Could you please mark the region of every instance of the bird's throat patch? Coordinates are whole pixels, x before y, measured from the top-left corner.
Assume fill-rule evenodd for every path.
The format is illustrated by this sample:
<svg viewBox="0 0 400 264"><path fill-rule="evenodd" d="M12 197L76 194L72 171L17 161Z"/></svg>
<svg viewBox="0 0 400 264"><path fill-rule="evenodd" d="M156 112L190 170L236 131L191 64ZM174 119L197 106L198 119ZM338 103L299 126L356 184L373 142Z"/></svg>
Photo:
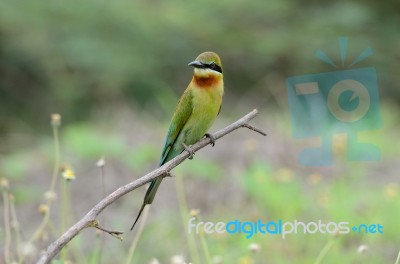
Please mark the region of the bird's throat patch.
<svg viewBox="0 0 400 264"><path fill-rule="evenodd" d="M219 80L216 76L210 75L208 76L194 76L194 80L197 85L198 86L206 89L216 87L217 84Z"/></svg>

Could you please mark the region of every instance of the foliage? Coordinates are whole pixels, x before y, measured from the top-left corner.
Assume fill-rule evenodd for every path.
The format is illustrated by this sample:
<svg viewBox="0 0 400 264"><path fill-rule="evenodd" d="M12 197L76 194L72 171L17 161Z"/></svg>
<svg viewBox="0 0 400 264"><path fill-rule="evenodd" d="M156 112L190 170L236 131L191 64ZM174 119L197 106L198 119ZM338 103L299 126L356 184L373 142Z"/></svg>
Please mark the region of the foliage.
<svg viewBox="0 0 400 264"><path fill-rule="evenodd" d="M9 132L10 126L25 130L33 126L37 129L43 126L46 121L40 117L57 110L67 119L84 120L100 105L108 105L127 100L145 106L172 93L180 93L188 80L190 69L184 66L203 50L215 50L222 56L229 94L265 99L258 102L273 102L271 94L283 94L285 78L293 75L334 70L315 58L314 53L319 48L323 48L336 62L339 58L336 39L340 36L350 36L350 44L347 57L352 60L366 47L371 46L375 55L358 66L375 66L380 76L383 97L400 98L396 86L399 80L396 70L399 38L396 25L400 22L395 10L399 7L394 0L376 3L372 1L344 1L327 2L275 0L266 2L230 1L158 1L154 2L121 0L108 2L91 0L83 2L74 0L60 3L41 1L18 2L14 1L0 1L0 110L5 118L0 120L0 131Z"/></svg>

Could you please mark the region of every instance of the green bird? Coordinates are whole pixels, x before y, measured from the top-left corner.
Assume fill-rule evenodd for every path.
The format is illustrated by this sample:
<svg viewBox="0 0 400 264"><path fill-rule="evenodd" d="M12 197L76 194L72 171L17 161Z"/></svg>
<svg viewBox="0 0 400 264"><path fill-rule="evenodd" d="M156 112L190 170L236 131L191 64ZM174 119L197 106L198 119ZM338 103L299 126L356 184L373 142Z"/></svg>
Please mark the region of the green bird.
<svg viewBox="0 0 400 264"><path fill-rule="evenodd" d="M223 84L223 78L221 61L218 55L213 52L203 52L194 61L187 64L194 67L194 73L191 81L181 97L171 121L159 165L161 166L186 150L191 154L190 159L193 154L188 147L199 141L202 137L206 136L210 138L214 147L214 140L211 135L207 133L220 111L224 89ZM145 206L152 203L163 178L159 177L151 182L138 215L130 230L132 230L137 222Z"/></svg>

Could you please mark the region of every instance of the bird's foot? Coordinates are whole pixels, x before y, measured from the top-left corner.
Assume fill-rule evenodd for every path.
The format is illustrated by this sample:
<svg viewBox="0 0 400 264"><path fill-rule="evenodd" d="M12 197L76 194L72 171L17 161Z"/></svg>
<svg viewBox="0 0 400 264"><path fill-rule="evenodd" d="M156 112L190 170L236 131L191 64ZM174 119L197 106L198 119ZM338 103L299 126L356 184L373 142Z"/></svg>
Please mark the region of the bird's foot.
<svg viewBox="0 0 400 264"><path fill-rule="evenodd" d="M195 153L194 152L191 148L186 145L187 144L182 143L182 145L187 152L189 153L189 157L187 157L191 160L192 160Z"/></svg>
<svg viewBox="0 0 400 264"><path fill-rule="evenodd" d="M174 175L169 171L167 171L164 176L165 177L174 177Z"/></svg>
<svg viewBox="0 0 400 264"><path fill-rule="evenodd" d="M215 146L215 142L216 140L215 138L212 134L208 133L207 133L206 132L205 137L210 139L211 142L210 143L213 148Z"/></svg>

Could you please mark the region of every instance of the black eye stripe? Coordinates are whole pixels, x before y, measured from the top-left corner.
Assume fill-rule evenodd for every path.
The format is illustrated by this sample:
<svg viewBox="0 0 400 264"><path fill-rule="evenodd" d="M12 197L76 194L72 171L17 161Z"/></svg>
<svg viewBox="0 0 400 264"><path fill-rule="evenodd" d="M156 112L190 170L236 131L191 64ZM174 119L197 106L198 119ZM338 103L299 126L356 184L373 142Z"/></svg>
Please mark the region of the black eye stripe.
<svg viewBox="0 0 400 264"><path fill-rule="evenodd" d="M222 73L222 68L214 62L208 63L203 63L195 61L195 62L190 63L189 66L194 66L196 68L206 69L210 69L217 72Z"/></svg>
<svg viewBox="0 0 400 264"><path fill-rule="evenodd" d="M204 64L204 67L207 68L208 68L215 71L222 73L222 69L221 67L214 63L209 63L211 64Z"/></svg>

